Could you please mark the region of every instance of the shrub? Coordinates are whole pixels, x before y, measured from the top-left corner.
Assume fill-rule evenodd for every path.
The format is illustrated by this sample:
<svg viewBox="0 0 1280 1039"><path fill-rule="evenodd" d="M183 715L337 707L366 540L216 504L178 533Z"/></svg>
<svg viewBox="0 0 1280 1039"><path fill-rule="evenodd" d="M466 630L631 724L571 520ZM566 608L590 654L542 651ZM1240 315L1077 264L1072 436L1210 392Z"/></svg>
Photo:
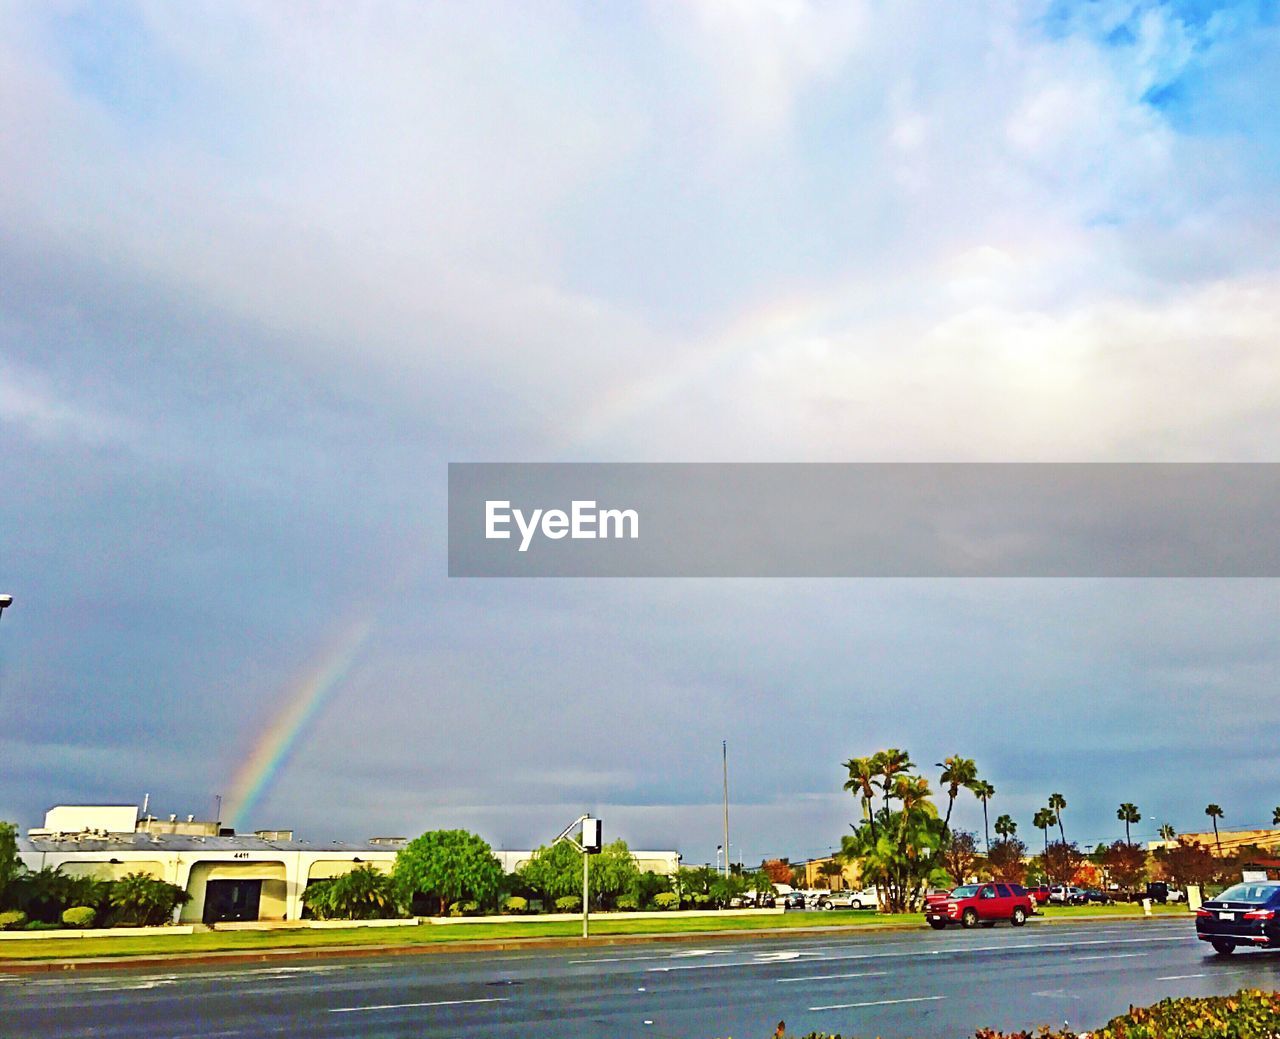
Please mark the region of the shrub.
<svg viewBox="0 0 1280 1039"><path fill-rule="evenodd" d="M118 911L120 924L147 926L168 923L175 908L190 901L191 896L180 887L154 878L140 871L128 874L116 881L111 888L110 902Z"/></svg>
<svg viewBox="0 0 1280 1039"><path fill-rule="evenodd" d="M456 901L450 908L449 915L454 916L473 916L479 914L479 905L476 901Z"/></svg>
<svg viewBox="0 0 1280 1039"><path fill-rule="evenodd" d="M637 911L640 907L637 899L629 895L622 895L616 901L616 908L620 911Z"/></svg>
<svg viewBox="0 0 1280 1039"><path fill-rule="evenodd" d="M505 914L512 915L523 914L528 912L528 899L518 896L510 896L503 901L501 908L501 912Z"/></svg>
<svg viewBox="0 0 1280 1039"><path fill-rule="evenodd" d="M13 910L12 911L0 912L0 930L15 930L22 929L27 922L27 914L21 911Z"/></svg>
<svg viewBox="0 0 1280 1039"><path fill-rule="evenodd" d="M679 898L674 892L660 892L652 898L652 904L656 910L673 910L679 907Z"/></svg>
<svg viewBox="0 0 1280 1039"><path fill-rule="evenodd" d="M25 931L39 931L60 930L62 925L59 923L37 920L33 920L28 922L22 929Z"/></svg>
<svg viewBox="0 0 1280 1039"><path fill-rule="evenodd" d="M92 928L96 915L96 910L89 906L76 906L65 909L61 915L61 921L64 926L71 928Z"/></svg>
<svg viewBox="0 0 1280 1039"><path fill-rule="evenodd" d="M568 913L571 912L580 912L582 907L581 897L574 895L568 895L556 899L554 904L556 911Z"/></svg>
<svg viewBox="0 0 1280 1039"><path fill-rule="evenodd" d="M336 877L314 881L303 891L303 900L309 912L322 919L382 919L399 917L401 913L395 882L389 874L384 873L371 865L358 867Z"/></svg>

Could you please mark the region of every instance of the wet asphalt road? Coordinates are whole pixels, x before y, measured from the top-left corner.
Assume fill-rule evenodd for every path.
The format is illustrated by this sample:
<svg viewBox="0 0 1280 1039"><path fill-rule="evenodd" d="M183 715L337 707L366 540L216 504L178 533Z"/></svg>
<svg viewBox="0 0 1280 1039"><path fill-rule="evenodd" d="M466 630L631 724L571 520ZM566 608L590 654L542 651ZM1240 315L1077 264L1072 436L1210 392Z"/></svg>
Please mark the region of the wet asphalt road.
<svg viewBox="0 0 1280 1039"><path fill-rule="evenodd" d="M1220 960L1194 939L1190 919L1060 924L944 932L834 933L817 936L544 949L512 952L432 954L280 965L253 964L48 975L5 975L0 966L0 1037L62 1037L308 1037L515 1037L556 1036L768 1038L780 1018L797 1035L814 1029L863 1036L965 1037L984 1024L1008 1029L1047 1025L1098 1026L1133 1003L1146 1004L1168 996L1230 993L1242 987L1280 988L1280 955L1245 952Z"/></svg>

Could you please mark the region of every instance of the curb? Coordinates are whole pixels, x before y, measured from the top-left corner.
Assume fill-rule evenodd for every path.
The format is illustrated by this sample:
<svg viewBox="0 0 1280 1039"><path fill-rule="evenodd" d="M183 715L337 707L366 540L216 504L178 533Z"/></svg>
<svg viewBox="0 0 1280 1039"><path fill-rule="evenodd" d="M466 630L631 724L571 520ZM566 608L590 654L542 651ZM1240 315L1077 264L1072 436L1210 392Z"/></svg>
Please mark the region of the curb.
<svg viewBox="0 0 1280 1039"><path fill-rule="evenodd" d="M411 944L236 950L133 956L24 961L0 959L0 975L10 975L125 970L154 967L170 968L305 960L379 958L392 956L483 953L558 948L597 948L628 944L691 943L712 939L719 941L736 939L746 941L793 936L817 936L844 933L886 933L920 931L919 923L892 923L647 934L602 935L588 939L564 937L543 937L464 940ZM1171 913L1151 917L1104 915L1053 918L1031 917L1029 923L1052 926L1082 922L1099 923L1148 922L1177 918Z"/></svg>

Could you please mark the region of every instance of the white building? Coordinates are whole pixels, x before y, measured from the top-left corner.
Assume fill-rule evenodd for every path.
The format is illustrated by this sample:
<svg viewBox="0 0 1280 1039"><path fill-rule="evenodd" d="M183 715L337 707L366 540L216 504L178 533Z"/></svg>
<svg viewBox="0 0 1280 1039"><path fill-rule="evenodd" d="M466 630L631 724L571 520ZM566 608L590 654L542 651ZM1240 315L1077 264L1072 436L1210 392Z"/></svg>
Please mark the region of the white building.
<svg viewBox="0 0 1280 1039"><path fill-rule="evenodd" d="M373 838L363 843L294 841L292 831L274 830L238 835L215 822L139 817L138 806L107 806L55 806L46 813L44 827L29 829L27 838L18 840L19 854L29 870L56 867L66 874L114 880L137 871L181 887L193 897L181 910L180 922L209 923L230 920L299 920L302 915L302 894L311 882L341 875L366 864L388 873L405 838ZM671 875L677 869L681 857L674 851L633 851L639 870ZM532 858L532 851L495 851L505 873L514 872Z"/></svg>

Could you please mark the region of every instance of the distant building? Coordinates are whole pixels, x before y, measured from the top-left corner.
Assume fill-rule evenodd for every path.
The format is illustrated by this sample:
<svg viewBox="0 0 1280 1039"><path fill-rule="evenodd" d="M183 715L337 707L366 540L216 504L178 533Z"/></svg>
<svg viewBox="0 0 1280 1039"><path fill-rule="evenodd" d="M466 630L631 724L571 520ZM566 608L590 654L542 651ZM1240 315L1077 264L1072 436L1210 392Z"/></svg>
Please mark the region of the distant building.
<svg viewBox="0 0 1280 1039"><path fill-rule="evenodd" d="M342 875L364 864L388 872L395 860L396 848L385 844L295 841L292 830L259 831L251 836L224 830L217 823L139 818L137 806L58 806L47 812L44 827L31 829L18 843L21 858L31 871L54 866L67 874L113 880L137 871L182 887L193 897L180 911L180 922L214 923L231 920L296 920L302 918L302 894L311 882Z"/></svg>
<svg viewBox="0 0 1280 1039"><path fill-rule="evenodd" d="M49 809L42 827L32 828L18 842L19 854L28 869L59 868L64 874L114 880L137 871L179 886L193 897L180 911L179 922L208 923L251 920L277 921L302 919L302 895L310 883L344 874L365 864L389 873L398 852L409 840L403 837L376 837L360 843L298 841L291 829L257 830L251 835L221 827L217 821L140 816L138 806L59 806ZM638 869L668 875L676 871L681 858L675 851L633 851ZM496 851L504 872L513 872L532 858L533 851Z"/></svg>
<svg viewBox="0 0 1280 1039"><path fill-rule="evenodd" d="M1221 849L1224 854L1229 854L1246 847L1256 846L1266 848L1280 847L1280 829L1271 828L1267 829L1235 830L1221 829L1215 839L1214 831L1180 834L1171 841L1160 840L1148 842L1147 849L1152 851L1176 846L1179 840L1205 846L1216 853L1220 842Z"/></svg>

